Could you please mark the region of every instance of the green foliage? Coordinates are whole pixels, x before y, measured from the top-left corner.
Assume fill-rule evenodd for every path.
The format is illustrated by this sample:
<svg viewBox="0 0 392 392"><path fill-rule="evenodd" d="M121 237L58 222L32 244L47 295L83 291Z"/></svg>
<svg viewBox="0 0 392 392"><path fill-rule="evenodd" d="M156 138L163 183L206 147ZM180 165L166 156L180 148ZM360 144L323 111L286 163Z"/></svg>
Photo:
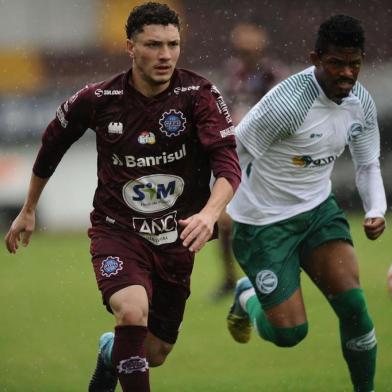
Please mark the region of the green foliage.
<svg viewBox="0 0 392 392"><path fill-rule="evenodd" d="M97 289L88 251L89 243L86 235L36 233L28 249L21 249L17 255L8 255L4 249L0 250L0 299L1 313L0 354L0 392L54 392L77 392L85 390L96 359L98 337L102 332L113 329L112 317L101 304L100 294ZM340 352L337 319L323 298L303 273L303 288L310 328L308 337L297 347L288 349L278 348L253 336L249 344L241 345L232 341L226 330L225 318L232 298L225 299L218 303L211 302L210 294L219 283L221 267L216 243L210 243L197 257L192 283L192 294L188 304L178 343L164 366L150 370L152 390L159 392L247 392L253 390L303 392L351 391L348 373ZM366 294L370 311L375 323L379 345L376 391L392 391L390 380L392 341L392 302L386 291L386 273L392 261L392 247L389 230L379 241L371 242L366 239L361 229L361 218L352 216L351 220L353 234L361 271L361 282Z"/></svg>

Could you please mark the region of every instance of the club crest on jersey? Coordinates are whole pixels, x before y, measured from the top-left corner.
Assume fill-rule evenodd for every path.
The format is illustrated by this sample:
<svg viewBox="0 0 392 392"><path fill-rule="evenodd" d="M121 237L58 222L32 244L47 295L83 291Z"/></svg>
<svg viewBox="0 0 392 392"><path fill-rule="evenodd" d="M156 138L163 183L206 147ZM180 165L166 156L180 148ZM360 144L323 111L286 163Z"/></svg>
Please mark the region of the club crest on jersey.
<svg viewBox="0 0 392 392"><path fill-rule="evenodd" d="M350 128L348 132L348 137L349 141L350 141L362 133L363 129L361 124L357 123L353 123Z"/></svg>
<svg viewBox="0 0 392 392"><path fill-rule="evenodd" d="M110 256L105 259L102 262L100 269L102 276L109 277L115 275L117 275L119 271L123 270L123 261L122 261L117 257Z"/></svg>
<svg viewBox="0 0 392 392"><path fill-rule="evenodd" d="M169 112L164 112L159 121L160 127L160 131L164 133L167 137L177 136L185 130L186 119L183 113L174 109L170 109Z"/></svg>
<svg viewBox="0 0 392 392"><path fill-rule="evenodd" d="M142 131L138 136L138 140L139 144L155 144L156 140L154 133L147 131Z"/></svg>
<svg viewBox="0 0 392 392"><path fill-rule="evenodd" d="M270 270L261 270L256 276L256 285L259 291L263 294L269 294L275 290L278 284L278 278L276 274L272 271Z"/></svg>

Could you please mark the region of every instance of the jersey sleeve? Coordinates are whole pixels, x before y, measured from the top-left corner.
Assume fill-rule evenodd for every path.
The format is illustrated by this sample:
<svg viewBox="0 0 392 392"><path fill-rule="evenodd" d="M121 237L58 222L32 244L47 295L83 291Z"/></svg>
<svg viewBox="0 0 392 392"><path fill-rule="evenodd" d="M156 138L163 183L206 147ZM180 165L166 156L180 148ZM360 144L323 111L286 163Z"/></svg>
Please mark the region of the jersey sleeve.
<svg viewBox="0 0 392 392"><path fill-rule="evenodd" d="M365 218L384 217L387 207L385 191L381 174L380 165L378 160L377 160L367 165L357 165L356 168L356 178L355 176L356 183L363 205L365 212Z"/></svg>
<svg viewBox="0 0 392 392"><path fill-rule="evenodd" d="M222 96L216 86L209 84L204 84L200 90L194 109L194 119L198 138L209 158L211 169L216 178L225 177L229 182L235 192L240 182L241 177L241 173L239 165L234 134L234 128L229 110Z"/></svg>
<svg viewBox="0 0 392 392"><path fill-rule="evenodd" d="M92 106L91 89L86 86L60 105L56 112L56 116L49 124L42 136L42 144L33 167L33 171L36 176L43 178L47 178L52 175L63 156L70 146L84 134L91 124L93 113Z"/></svg>
<svg viewBox="0 0 392 392"><path fill-rule="evenodd" d="M309 74L296 74L280 83L268 93L249 111L236 128L235 134L238 139L253 157L257 159L263 155L273 143L294 134L299 127L300 127L319 92L314 82Z"/></svg>
<svg viewBox="0 0 392 392"><path fill-rule="evenodd" d="M250 154L256 158L260 158L268 149L270 145L276 141L285 137L290 133L291 123L290 113L286 112L285 108L280 104L276 93L272 92L272 94L266 96L262 99L249 111L236 128L236 136Z"/></svg>
<svg viewBox="0 0 392 392"><path fill-rule="evenodd" d="M364 121L362 127L360 123L359 126L353 129L349 138L349 146L353 159L355 165L367 165L379 159L380 153L380 136L377 118L377 113L375 103L370 95L362 86L358 86L355 91L355 93L360 100L363 110Z"/></svg>

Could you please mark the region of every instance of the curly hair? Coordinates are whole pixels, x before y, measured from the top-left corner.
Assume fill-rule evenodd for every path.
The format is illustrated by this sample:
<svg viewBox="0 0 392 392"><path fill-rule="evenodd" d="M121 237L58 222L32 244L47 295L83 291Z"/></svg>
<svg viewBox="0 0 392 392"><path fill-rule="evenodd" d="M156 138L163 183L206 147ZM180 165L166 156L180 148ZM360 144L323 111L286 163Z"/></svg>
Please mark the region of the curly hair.
<svg viewBox="0 0 392 392"><path fill-rule="evenodd" d="M171 9L165 4L154 2L148 2L134 8L129 15L125 28L126 32L126 35L128 39L132 38L136 34L142 32L145 25L157 24L166 26L170 24L174 25L180 30L180 24L179 15L175 11Z"/></svg>
<svg viewBox="0 0 392 392"><path fill-rule="evenodd" d="M336 15L331 17L321 24L319 28L315 45L315 51L319 56L327 51L329 45L334 45L340 47L349 47L361 49L362 53L364 52L365 34L360 21L350 16L344 15Z"/></svg>

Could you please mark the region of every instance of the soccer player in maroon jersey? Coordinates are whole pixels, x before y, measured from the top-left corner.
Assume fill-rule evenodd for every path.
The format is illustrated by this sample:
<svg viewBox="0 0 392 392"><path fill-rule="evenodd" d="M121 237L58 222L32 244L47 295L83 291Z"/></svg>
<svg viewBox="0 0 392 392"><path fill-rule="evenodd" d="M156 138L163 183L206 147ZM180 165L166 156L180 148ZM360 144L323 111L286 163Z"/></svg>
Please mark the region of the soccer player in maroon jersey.
<svg viewBox="0 0 392 392"><path fill-rule="evenodd" d="M133 64L130 70L99 83L88 85L58 107L55 118L48 126L42 138L42 145L35 162L26 200L5 238L9 252L15 253L21 240L24 245L28 244L35 225L35 210L41 193L67 149L89 128L95 131L98 156L97 167L98 181L89 231L93 267L105 306L114 314L116 325L114 332L101 335L97 366L89 386L89 391L114 391L118 378L124 391L149 391L149 367L161 365L172 349L177 337L189 291L194 255L210 239L215 237L217 220L240 182L240 171L235 148L232 121L226 105L217 88L204 78L192 72L175 68L180 52L179 17L165 4L147 3L133 9L126 24L127 48ZM216 180L210 193L209 182L212 171Z"/></svg>

